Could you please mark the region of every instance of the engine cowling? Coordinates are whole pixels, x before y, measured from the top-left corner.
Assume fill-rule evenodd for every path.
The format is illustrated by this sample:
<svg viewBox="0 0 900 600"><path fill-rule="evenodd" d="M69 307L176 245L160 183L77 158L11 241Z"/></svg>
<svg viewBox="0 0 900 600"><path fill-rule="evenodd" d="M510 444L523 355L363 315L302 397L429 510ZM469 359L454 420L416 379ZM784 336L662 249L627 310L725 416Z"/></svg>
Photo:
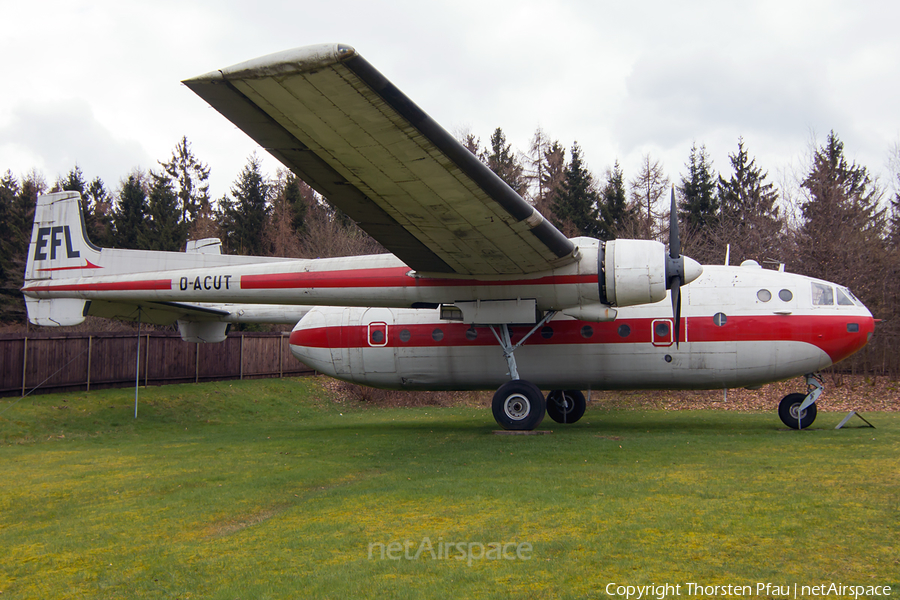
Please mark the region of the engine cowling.
<svg viewBox="0 0 900 600"><path fill-rule="evenodd" d="M667 251L662 243L650 240L618 239L606 243L600 250L601 273L600 278L602 300L612 306L622 307L659 302L666 298L667 282ZM692 259L684 257L685 283L691 282L702 274L702 267Z"/></svg>

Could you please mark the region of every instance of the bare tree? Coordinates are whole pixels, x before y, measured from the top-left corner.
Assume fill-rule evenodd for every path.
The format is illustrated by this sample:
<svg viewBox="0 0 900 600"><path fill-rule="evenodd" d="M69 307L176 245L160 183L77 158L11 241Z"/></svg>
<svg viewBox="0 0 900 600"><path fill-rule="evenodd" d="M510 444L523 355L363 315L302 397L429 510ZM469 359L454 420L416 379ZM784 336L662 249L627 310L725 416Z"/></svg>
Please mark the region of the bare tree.
<svg viewBox="0 0 900 600"><path fill-rule="evenodd" d="M670 180L664 171L660 161L652 159L647 153L643 158L638 174L630 181L631 203L631 209L636 216L635 223L635 230L631 232L629 237L648 239L658 239L661 234L660 220L667 214L667 207L661 205L661 201L669 190Z"/></svg>

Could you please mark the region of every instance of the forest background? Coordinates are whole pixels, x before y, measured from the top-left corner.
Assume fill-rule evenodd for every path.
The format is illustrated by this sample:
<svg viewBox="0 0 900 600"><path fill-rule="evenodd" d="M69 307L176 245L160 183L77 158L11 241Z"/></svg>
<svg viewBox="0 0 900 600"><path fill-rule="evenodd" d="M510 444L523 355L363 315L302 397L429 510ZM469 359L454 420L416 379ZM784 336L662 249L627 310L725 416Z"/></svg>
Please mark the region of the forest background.
<svg viewBox="0 0 900 600"><path fill-rule="evenodd" d="M900 376L900 352L895 350L900 328L896 318L900 302L900 143L889 150L890 182L874 179L867 167L848 159L842 141L833 130L822 143L810 142L803 165L797 171L780 170L776 181L756 160L740 138L724 171L717 173L704 145L692 144L682 171L673 180L658 159L645 154L636 173L626 176L617 160L598 177L585 163L577 141L566 147L538 128L528 149L513 149L499 126L485 143L469 130L456 133L459 141L568 236L585 235L605 240L628 238L667 240L669 217L669 193L674 183L684 253L704 264L724 264L727 251L731 265L752 259L764 268L780 268L848 286L880 320L872 344L838 368L857 374ZM37 196L49 191L80 191L89 239L99 246L182 252L188 239L219 237L226 253L307 258L379 253L384 249L300 179L284 169L268 175L254 153L234 180L229 194L211 199L208 184L210 167L194 154L185 136L176 145L170 157L149 170L134 168L112 190L99 178L89 178L77 165L50 184L37 169L18 177L8 170L0 178L0 331L15 332L29 329L21 289ZM90 330L131 327L91 318L72 330Z"/></svg>

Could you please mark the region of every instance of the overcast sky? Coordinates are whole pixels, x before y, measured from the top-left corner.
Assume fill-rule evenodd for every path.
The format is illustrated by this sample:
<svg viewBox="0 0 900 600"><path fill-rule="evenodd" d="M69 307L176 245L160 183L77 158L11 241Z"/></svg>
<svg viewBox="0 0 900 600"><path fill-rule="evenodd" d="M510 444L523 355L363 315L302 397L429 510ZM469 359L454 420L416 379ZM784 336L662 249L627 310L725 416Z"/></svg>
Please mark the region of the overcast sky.
<svg viewBox="0 0 900 600"><path fill-rule="evenodd" d="M887 159L900 137L900 4L881 1L640 2L443 0L382 2L372 0L310 1L42 1L1 0L4 25L0 43L4 75L0 105L0 173L9 169L17 176L38 168L50 184L78 163L89 180L99 175L113 192L132 168L156 168L185 134L198 157L212 168L212 196L224 195L257 145L181 84L181 80L273 52L310 44L339 42L349 44L450 132L468 129L486 142L495 127L501 126L516 149L525 150L537 126L568 148L577 140L588 166L599 177L618 158L630 180L645 153L661 161L670 177L679 180L693 142L706 145L716 170L730 175L729 155L742 135L747 148L777 184L784 170L804 168L811 139L821 143L832 128L845 143L845 153L888 183ZM262 151L266 170L272 175L279 164Z"/></svg>

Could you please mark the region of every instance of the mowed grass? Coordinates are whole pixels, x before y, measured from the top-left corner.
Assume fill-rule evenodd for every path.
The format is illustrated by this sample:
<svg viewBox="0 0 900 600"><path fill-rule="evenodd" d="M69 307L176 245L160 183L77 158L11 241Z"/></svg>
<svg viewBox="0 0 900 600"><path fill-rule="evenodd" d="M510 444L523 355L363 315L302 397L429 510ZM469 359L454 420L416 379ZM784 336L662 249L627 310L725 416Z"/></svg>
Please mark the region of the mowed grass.
<svg viewBox="0 0 900 600"><path fill-rule="evenodd" d="M867 413L877 429L832 430L843 414L822 412L812 431L787 431L773 412L752 414L717 411L607 411L593 405L578 425L541 424L552 435L498 436L489 408L379 408L330 396L314 378L196 384L141 389L138 419L133 418L133 390L112 390L0 400L0 598L90 598L605 597L606 584L817 584L832 583L900 586L900 413Z"/></svg>

